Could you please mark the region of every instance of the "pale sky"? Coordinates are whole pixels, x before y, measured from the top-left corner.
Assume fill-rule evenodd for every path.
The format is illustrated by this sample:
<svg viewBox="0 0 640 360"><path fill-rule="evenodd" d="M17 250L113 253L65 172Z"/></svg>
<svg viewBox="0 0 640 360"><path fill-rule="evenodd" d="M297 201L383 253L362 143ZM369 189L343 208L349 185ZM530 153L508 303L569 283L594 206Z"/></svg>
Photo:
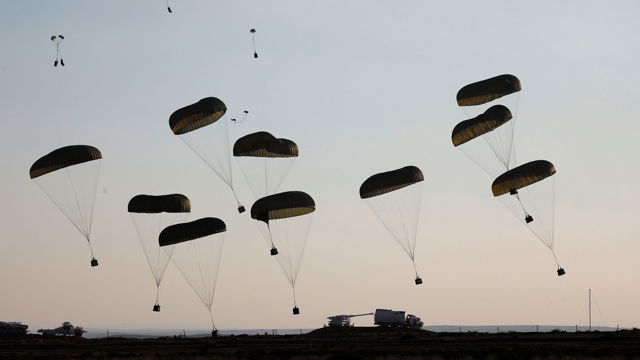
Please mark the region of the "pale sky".
<svg viewBox="0 0 640 360"><path fill-rule="evenodd" d="M156 288L125 205L136 194L184 193L193 201L192 219L213 215L226 221L228 230L214 302L216 325L221 329L266 328L313 328L322 326L326 316L369 312L382 307L420 315L427 324L586 324L588 288L592 288L599 310L594 312L594 325L640 326L640 251L638 223L639 131L637 99L640 3L636 1L358 1L267 0L253 1L170 1L174 14L167 14L164 1L65 1L7 0L0 2L0 96L2 195L4 206L0 220L0 321L24 321L34 330L68 321L88 327L129 328L209 328L208 312L171 264L161 287L162 313L151 312ZM233 197L223 184L169 129L168 118L173 111L210 95L225 101L230 118L250 110L245 133L262 130L296 141L301 152L280 190L304 190L315 199L317 207L298 281L297 294L301 315L291 316L290 287L247 214L237 214ZM516 139L518 160L550 159L557 168L556 238L558 255L568 274L558 278L550 252L490 194L491 179L450 142L451 129L466 117L454 101L457 90L465 84L505 73L517 75L522 83ZM84 239L28 176L29 167L37 159L57 147L86 143L102 149L103 157L93 224L93 245L101 266L91 269ZM414 286L411 262L358 195L359 186L369 175L409 165L419 166L425 177L415 260L425 284ZM55 48L50 35L65 34L62 50L66 66L54 68ZM255 28L259 59L253 59L249 28ZM235 167L240 193L249 198L249 189Z"/></svg>

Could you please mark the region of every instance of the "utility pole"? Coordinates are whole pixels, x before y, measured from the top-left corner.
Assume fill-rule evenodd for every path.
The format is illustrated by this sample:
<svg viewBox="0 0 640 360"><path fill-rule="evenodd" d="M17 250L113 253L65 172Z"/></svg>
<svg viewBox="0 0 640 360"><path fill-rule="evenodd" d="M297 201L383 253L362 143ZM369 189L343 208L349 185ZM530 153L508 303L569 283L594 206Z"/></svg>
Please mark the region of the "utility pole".
<svg viewBox="0 0 640 360"><path fill-rule="evenodd" d="M591 289L589 289L589 332L593 331L592 330L591 310Z"/></svg>

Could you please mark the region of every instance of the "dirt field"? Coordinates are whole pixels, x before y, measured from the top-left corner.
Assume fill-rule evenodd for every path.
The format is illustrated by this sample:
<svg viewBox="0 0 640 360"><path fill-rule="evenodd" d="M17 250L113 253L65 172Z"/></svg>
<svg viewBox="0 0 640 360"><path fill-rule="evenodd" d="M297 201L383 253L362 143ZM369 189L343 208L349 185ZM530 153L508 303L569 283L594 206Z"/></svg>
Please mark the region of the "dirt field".
<svg viewBox="0 0 640 360"><path fill-rule="evenodd" d="M121 338L95 339L48 337L33 335L20 338L0 339L0 359L221 359L245 359L249 360L262 359L330 360L365 359L391 360L396 359L640 359L640 331L627 331L599 333L511 333L489 334L467 333L434 333L425 331L371 328L353 328L333 329L325 328L303 335L261 336L226 336L217 338L185 339L166 338L152 339L125 339Z"/></svg>

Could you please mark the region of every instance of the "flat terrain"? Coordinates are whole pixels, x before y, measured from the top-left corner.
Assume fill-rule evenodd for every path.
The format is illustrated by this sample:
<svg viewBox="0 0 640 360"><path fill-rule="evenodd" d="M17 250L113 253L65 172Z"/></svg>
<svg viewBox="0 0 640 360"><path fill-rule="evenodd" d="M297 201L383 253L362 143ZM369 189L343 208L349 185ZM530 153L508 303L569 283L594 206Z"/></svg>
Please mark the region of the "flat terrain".
<svg viewBox="0 0 640 360"><path fill-rule="evenodd" d="M403 359L640 359L640 331L576 333L501 333L497 334L463 333L435 333L421 330L356 327L335 329L325 328L302 335L225 336L217 338L189 338L127 339L119 338L97 339L46 337L34 335L18 338L0 339L0 359L216 359L276 359L317 360L378 359L382 360Z"/></svg>

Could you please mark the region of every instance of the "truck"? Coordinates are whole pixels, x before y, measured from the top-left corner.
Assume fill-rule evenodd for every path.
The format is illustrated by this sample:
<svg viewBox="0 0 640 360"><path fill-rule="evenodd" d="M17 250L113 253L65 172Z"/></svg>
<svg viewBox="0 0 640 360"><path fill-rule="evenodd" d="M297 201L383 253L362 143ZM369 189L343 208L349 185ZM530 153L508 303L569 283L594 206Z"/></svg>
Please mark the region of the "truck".
<svg viewBox="0 0 640 360"><path fill-rule="evenodd" d="M395 311L387 309L376 309L374 316L374 324L383 327L396 327L411 328L420 329L424 324L419 317L409 314L405 316L405 311Z"/></svg>

